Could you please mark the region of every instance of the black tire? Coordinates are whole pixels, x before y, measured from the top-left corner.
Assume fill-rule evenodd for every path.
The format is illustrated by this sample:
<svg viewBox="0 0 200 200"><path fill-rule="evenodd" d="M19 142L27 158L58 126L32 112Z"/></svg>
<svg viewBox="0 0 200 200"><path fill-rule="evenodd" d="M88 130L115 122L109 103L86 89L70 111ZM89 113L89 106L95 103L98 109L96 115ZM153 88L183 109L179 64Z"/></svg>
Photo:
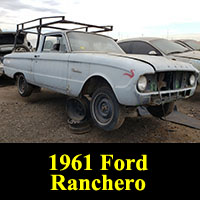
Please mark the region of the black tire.
<svg viewBox="0 0 200 200"><path fill-rule="evenodd" d="M17 76L17 85L19 94L23 97L27 97L30 96L33 90L33 86L27 83L27 82L23 74L21 74Z"/></svg>
<svg viewBox="0 0 200 200"><path fill-rule="evenodd" d="M147 109L154 117L158 117L159 118L164 117L168 115L173 111L174 107L174 102L170 102L172 103L165 103L164 105L154 106L147 107Z"/></svg>
<svg viewBox="0 0 200 200"><path fill-rule="evenodd" d="M69 128L72 133L75 134L83 134L88 133L91 129L91 124L89 120L85 120L81 121L78 122L73 120L69 118L68 121Z"/></svg>
<svg viewBox="0 0 200 200"><path fill-rule="evenodd" d="M103 87L99 88L93 93L92 98L90 105L90 110L91 116L96 126L106 131L111 131L119 128L123 123L125 118L124 115L124 107L119 104L112 90L108 87Z"/></svg>

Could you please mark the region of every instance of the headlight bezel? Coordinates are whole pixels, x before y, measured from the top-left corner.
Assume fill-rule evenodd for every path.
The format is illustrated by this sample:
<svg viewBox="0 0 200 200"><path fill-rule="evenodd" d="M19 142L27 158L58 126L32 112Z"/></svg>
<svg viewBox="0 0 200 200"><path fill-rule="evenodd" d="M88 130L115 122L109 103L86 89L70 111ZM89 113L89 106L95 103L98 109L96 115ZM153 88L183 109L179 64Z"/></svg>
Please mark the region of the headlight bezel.
<svg viewBox="0 0 200 200"><path fill-rule="evenodd" d="M146 92L145 91L147 87L148 82L146 76L142 75L141 75L138 80L137 83L137 87L138 91L142 92Z"/></svg>

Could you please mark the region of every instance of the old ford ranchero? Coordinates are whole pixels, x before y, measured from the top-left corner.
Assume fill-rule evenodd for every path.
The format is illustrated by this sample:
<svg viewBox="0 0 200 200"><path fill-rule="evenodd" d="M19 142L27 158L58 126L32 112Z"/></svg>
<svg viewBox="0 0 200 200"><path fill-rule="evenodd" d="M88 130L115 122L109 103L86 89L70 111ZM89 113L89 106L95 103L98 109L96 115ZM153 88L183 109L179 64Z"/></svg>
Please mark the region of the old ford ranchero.
<svg viewBox="0 0 200 200"><path fill-rule="evenodd" d="M67 101L69 117L74 119L83 120L89 114L96 125L104 130L109 131L119 128L122 124L127 116L132 112L136 112L136 108L141 105L145 106L152 115L158 117L162 117L167 115L172 112L175 100L187 98L193 95L195 91L197 83L198 71L190 64L169 60L165 57L149 56L146 55L138 57L126 54L112 38L97 33L111 30L113 26L97 26L68 21L62 18L53 22L43 23L43 18L38 19L40 24L29 29L37 28L38 34L38 46L36 52L15 53L5 56L3 62L6 75L17 80L18 93L23 97L30 96L33 90L43 87L70 96ZM48 32L42 33L42 28L56 28L51 25L60 23L81 25L81 28L67 29L57 27L58 32ZM17 25L17 32L27 31L26 24ZM99 31L89 31L90 27L100 29Z"/></svg>

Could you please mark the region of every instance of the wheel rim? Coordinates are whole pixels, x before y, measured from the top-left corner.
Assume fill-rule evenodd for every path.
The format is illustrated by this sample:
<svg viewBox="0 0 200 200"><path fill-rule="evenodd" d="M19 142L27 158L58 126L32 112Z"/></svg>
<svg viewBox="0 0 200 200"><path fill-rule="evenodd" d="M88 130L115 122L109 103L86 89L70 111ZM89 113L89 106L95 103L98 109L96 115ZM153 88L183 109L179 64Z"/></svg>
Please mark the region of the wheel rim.
<svg viewBox="0 0 200 200"><path fill-rule="evenodd" d="M68 99L67 106L67 110L69 118L70 118L74 120L80 121L85 119L87 114L86 108L84 104L80 101L77 99L70 99L69 101Z"/></svg>
<svg viewBox="0 0 200 200"><path fill-rule="evenodd" d="M114 108L113 103L109 96L103 93L100 93L94 98L92 107L93 115L93 116L95 119L99 124L104 126L108 124L112 121L114 114Z"/></svg>
<svg viewBox="0 0 200 200"><path fill-rule="evenodd" d="M25 78L21 76L19 79L19 90L20 94L23 94L25 90L26 86L26 82Z"/></svg>

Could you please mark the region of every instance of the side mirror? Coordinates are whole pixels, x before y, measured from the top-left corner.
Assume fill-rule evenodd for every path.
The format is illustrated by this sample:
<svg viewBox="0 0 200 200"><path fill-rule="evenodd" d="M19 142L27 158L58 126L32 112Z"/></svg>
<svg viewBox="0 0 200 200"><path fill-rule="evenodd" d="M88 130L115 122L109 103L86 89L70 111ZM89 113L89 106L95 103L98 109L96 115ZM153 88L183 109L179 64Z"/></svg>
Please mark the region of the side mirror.
<svg viewBox="0 0 200 200"><path fill-rule="evenodd" d="M156 53L157 52L153 50L148 53L150 55L159 55Z"/></svg>

